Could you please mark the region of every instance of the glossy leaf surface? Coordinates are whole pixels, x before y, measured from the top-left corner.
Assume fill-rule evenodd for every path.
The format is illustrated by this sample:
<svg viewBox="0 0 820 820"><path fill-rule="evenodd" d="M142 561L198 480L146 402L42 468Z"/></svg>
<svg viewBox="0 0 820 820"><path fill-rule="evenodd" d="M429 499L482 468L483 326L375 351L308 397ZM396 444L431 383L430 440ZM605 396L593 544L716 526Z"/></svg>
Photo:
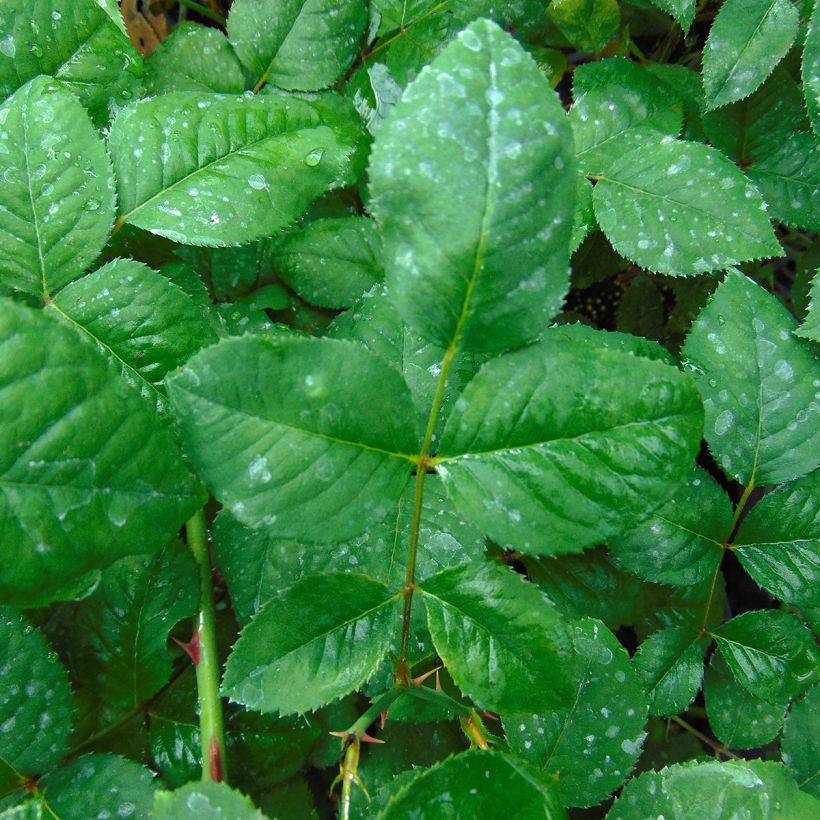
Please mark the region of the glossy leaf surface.
<svg viewBox="0 0 820 820"><path fill-rule="evenodd" d="M448 420L441 444L438 471L457 507L473 518L498 543L536 554L575 552L635 525L680 484L688 473L701 435L701 408L693 387L685 376L667 364L606 348L576 328L550 329L542 342L486 364L467 387ZM613 395L606 386L616 379L622 388Z"/></svg>
<svg viewBox="0 0 820 820"><path fill-rule="evenodd" d="M375 670L387 651L394 622L396 597L382 584L363 575L351 574L315 575L278 592L243 631L228 660L223 687L224 693L232 700L255 710L285 715L304 712L326 704L358 688Z"/></svg>
<svg viewBox="0 0 820 820"><path fill-rule="evenodd" d="M173 792L158 791L155 796L152 817L158 820L264 820L265 816L254 805L250 799L223 783L204 782L200 783L189 783Z"/></svg>
<svg viewBox="0 0 820 820"><path fill-rule="evenodd" d="M820 685L814 685L802 700L793 704L785 723L782 744L783 760L793 772L801 788L820 800L820 743Z"/></svg>
<svg viewBox="0 0 820 820"><path fill-rule="evenodd" d="M276 525L278 536L317 543L343 541L360 534L368 525L386 517L409 481L417 441L404 409L412 403L405 384L394 370L369 351L347 342L301 338L270 340L248 336L224 341L197 354L182 371L168 378L168 388L185 447L198 471L215 496L242 522L252 527ZM220 440L222 447L214 449L213 440Z"/></svg>
<svg viewBox="0 0 820 820"><path fill-rule="evenodd" d="M78 333L47 316L4 300L0 302L0 383L4 392L0 437L0 539L3 551L13 549L16 559L5 563L0 578L0 596L11 603L29 606L65 597L62 592L91 570L101 568L126 555L155 550L164 545L203 502L200 487L182 463L178 447L161 421L96 349Z"/></svg>
<svg viewBox="0 0 820 820"><path fill-rule="evenodd" d="M428 623L438 654L462 691L483 708L498 712L546 709L567 702L572 684L567 669L572 652L569 635L563 621L540 591L507 569L491 563L475 562L441 572L425 582L421 588L428 617Z"/></svg>
<svg viewBox="0 0 820 820"><path fill-rule="evenodd" d="M466 350L495 352L520 345L538 337L547 321L558 312L567 284L568 247L573 219L575 190L572 138L557 98L539 69L510 36L484 19L469 26L406 91L377 134L370 165L372 209L383 229L386 278L401 315L423 336L445 348L457 342Z"/></svg>
<svg viewBox="0 0 820 820"><path fill-rule="evenodd" d="M21 88L0 107L0 151L5 169L0 197L0 283L44 298L81 274L102 249L113 221L114 211L114 181L105 148L83 108L66 88L45 78L38 78Z"/></svg>

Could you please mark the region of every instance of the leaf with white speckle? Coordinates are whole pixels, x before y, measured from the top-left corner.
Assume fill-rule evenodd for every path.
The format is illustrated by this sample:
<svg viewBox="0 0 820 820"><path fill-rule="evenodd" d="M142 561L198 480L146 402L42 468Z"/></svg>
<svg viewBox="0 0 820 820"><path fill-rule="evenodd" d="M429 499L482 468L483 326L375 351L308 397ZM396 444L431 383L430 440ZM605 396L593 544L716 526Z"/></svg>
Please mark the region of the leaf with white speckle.
<svg viewBox="0 0 820 820"><path fill-rule="evenodd" d="M781 600L799 607L820 607L820 470L815 472L782 486L765 496L744 518L733 544L733 551L745 569L759 585Z"/></svg>
<svg viewBox="0 0 820 820"><path fill-rule="evenodd" d="M611 632L598 621L587 618L569 625L576 658L574 666L576 692L571 704L543 714L512 714L504 717L504 728L512 750L543 772L558 775L558 789L563 805L573 807L587 807L601 802L625 781L641 752L645 734L644 727L647 716L647 700L626 651Z"/></svg>
<svg viewBox="0 0 820 820"><path fill-rule="evenodd" d="M145 99L122 111L112 125L109 144L116 174L120 216L117 224L128 223L181 243L217 247L248 242L270 236L299 217L318 195L350 182L350 165L363 132L351 104L332 94L317 95L309 99L273 92L255 97L179 92Z"/></svg>
<svg viewBox="0 0 820 820"><path fill-rule="evenodd" d="M155 820L265 820L265 815L255 807L250 798L220 782L191 782L172 792L164 791L157 791L154 800L154 809L151 815Z"/></svg>
<svg viewBox="0 0 820 820"><path fill-rule="evenodd" d="M594 188L594 205L598 222L615 249L623 256L652 271L680 276L692 275L724 269L741 261L763 257L779 256L782 252L771 225L760 193L734 164L718 151L701 144L669 139L633 150L612 164Z"/></svg>
<svg viewBox="0 0 820 820"><path fill-rule="evenodd" d="M576 183L571 133L558 99L540 70L514 39L489 20L480 20L467 27L408 88L376 135L370 166L372 207L375 218L383 227L385 276L402 317L420 334L446 348L452 343L472 352L496 352L520 346L538 337L559 308L568 285L568 252L573 220Z"/></svg>
<svg viewBox="0 0 820 820"><path fill-rule="evenodd" d="M733 272L728 275L695 321L682 350L685 368L690 370L703 398L706 417L705 438L713 455L726 473L744 484L772 484L791 480L811 471L820 463L820 405L816 400L820 379L820 365L810 343L794 336L796 321L778 299L741 273Z"/></svg>
<svg viewBox="0 0 820 820"><path fill-rule="evenodd" d="M0 794L5 794L21 786L25 779L53 767L66 752L73 722L71 692L66 671L40 631L34 628L22 614L8 607L0 607L0 734Z"/></svg>
<svg viewBox="0 0 820 820"><path fill-rule="evenodd" d="M759 87L789 50L797 34L799 21L798 9L788 0L725 0L713 24L703 54L703 76L707 108L716 108L746 97Z"/></svg>

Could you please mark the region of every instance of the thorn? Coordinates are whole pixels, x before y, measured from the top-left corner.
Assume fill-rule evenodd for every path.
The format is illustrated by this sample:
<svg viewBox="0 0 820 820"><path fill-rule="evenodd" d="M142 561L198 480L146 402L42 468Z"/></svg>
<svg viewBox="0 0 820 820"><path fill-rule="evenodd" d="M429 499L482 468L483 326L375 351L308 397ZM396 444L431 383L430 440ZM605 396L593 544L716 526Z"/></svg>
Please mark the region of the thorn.
<svg viewBox="0 0 820 820"><path fill-rule="evenodd" d="M439 671L440 670L436 669L435 683L435 687L436 691L441 692L443 691L440 681Z"/></svg>
<svg viewBox="0 0 820 820"><path fill-rule="evenodd" d="M441 665L415 678L411 678L411 683L417 686L421 686L422 683L429 677L435 673L437 674L441 667Z"/></svg>
<svg viewBox="0 0 820 820"><path fill-rule="evenodd" d="M496 715L488 711L484 711L481 716L497 721L499 721L499 717Z"/></svg>
<svg viewBox="0 0 820 820"><path fill-rule="evenodd" d="M216 736L212 736L210 740L209 749L209 770L212 781L219 783L223 780L221 752L219 742Z"/></svg>
<svg viewBox="0 0 820 820"><path fill-rule="evenodd" d="M384 710L380 715L380 728L382 728L383 729L387 721L388 715L388 710Z"/></svg>
<svg viewBox="0 0 820 820"><path fill-rule="evenodd" d="M377 738L371 736L366 733L363 733L360 738L361 741L371 743L384 744L385 742L384 740Z"/></svg>
<svg viewBox="0 0 820 820"><path fill-rule="evenodd" d="M195 666L199 665L201 657L201 649L199 637L199 631L196 627L190 642L185 643L174 638L174 640L186 653L191 659Z"/></svg>

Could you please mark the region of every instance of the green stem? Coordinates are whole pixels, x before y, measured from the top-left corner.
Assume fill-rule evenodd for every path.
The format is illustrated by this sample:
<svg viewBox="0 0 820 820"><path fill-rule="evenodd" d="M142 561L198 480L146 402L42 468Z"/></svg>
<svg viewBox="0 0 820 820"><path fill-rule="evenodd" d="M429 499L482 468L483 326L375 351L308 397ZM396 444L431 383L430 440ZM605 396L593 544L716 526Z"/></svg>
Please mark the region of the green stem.
<svg viewBox="0 0 820 820"><path fill-rule="evenodd" d="M672 720L684 729L716 752L726 757L733 759L738 759L738 756L734 754L723 746L710 738L698 730L680 717L676 715L671 717Z"/></svg>
<svg viewBox="0 0 820 820"><path fill-rule="evenodd" d="M224 28L226 24L225 18L221 15L208 7L194 0L178 0L179 5L183 6L208 18Z"/></svg>
<svg viewBox="0 0 820 820"><path fill-rule="evenodd" d="M418 542L423 504L423 489L430 457L430 451L449 370L456 355L459 334L458 333L443 357L438 383L427 424L416 472L414 503L409 539L407 571L404 592L405 596L400 650L396 676L400 683L405 686L409 685L407 670L407 653L409 637L412 600L415 587L415 571Z"/></svg>
<svg viewBox="0 0 820 820"><path fill-rule="evenodd" d="M753 474L735 509L731 524L729 537L727 539L727 543L734 537L736 528L741 516L745 509L750 496L755 488L755 478Z"/></svg>
<svg viewBox="0 0 820 820"><path fill-rule="evenodd" d="M211 578L211 567L204 514L201 510L186 523L187 541L199 566L200 582L200 608L193 642L198 648L194 653L200 714L200 725L202 756L202 780L223 782L227 777L222 708L219 692L220 667L216 644L215 614Z"/></svg>
<svg viewBox="0 0 820 820"><path fill-rule="evenodd" d="M401 686L394 686L374 701L371 705L355 722L352 726L345 731L344 735L355 735L360 738L364 735L370 725L400 697L408 692L408 688Z"/></svg>
<svg viewBox="0 0 820 820"><path fill-rule="evenodd" d="M441 706L457 714L465 717L471 714L471 708L453 698L445 692L436 690L429 687L421 686L411 686L403 690L407 695L422 700Z"/></svg>

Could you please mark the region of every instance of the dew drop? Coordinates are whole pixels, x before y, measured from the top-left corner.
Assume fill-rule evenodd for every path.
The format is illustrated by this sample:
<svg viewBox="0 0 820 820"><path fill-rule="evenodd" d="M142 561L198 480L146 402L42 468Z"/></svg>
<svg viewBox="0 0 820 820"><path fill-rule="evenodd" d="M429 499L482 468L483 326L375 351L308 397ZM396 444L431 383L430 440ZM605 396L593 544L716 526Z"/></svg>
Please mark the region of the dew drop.
<svg viewBox="0 0 820 820"><path fill-rule="evenodd" d="M319 164L324 154L324 148L315 148L306 154L304 158L304 163L310 167L314 167Z"/></svg>

